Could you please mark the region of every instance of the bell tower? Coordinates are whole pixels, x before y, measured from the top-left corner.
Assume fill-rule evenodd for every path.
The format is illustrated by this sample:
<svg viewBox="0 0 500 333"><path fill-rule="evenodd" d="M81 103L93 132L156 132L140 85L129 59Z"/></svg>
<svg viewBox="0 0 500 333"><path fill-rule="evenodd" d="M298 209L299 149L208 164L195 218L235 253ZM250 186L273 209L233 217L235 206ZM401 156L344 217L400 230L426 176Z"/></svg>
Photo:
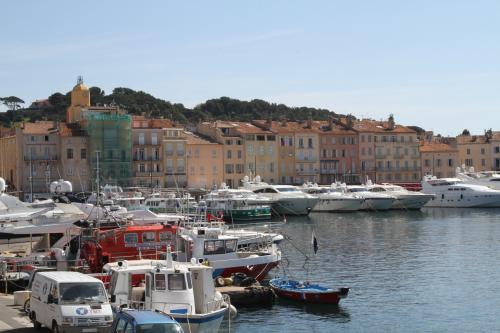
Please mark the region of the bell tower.
<svg viewBox="0 0 500 333"><path fill-rule="evenodd" d="M71 93L71 103L67 110L67 123L72 123L79 122L82 118L81 112L83 108L87 108L91 106L90 101L90 92L88 88L83 84L83 80L82 76L78 76L77 83L74 87Z"/></svg>

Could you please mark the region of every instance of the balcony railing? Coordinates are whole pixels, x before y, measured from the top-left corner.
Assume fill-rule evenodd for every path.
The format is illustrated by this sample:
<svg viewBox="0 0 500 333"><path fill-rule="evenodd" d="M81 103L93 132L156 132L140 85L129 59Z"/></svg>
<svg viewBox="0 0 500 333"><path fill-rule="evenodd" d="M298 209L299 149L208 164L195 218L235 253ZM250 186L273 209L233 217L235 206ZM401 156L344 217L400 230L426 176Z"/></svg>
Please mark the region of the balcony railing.
<svg viewBox="0 0 500 333"><path fill-rule="evenodd" d="M24 160L27 161L56 161L58 160L58 156L57 155L54 155L50 156L24 156Z"/></svg>

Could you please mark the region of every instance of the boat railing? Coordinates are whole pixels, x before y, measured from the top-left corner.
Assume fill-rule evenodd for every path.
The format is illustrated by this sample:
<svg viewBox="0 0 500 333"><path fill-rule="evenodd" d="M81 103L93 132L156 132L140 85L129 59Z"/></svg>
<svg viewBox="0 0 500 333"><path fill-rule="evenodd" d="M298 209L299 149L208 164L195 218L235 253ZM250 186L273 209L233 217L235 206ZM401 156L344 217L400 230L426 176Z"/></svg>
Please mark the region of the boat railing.
<svg viewBox="0 0 500 333"><path fill-rule="evenodd" d="M139 310L148 310L152 309L169 314L182 314L189 315L194 313L193 309L191 304L187 303L162 302L154 301L156 302L146 301L133 301L131 300L127 302L128 307ZM185 307L186 312L179 312L179 310L185 310L183 309L178 309L181 307Z"/></svg>
<svg viewBox="0 0 500 333"><path fill-rule="evenodd" d="M62 260L52 259L45 257L38 259L12 258L4 259L0 259L0 274L3 274L13 272L27 272L35 270L39 267L52 267L58 270L68 270L84 272L88 271L89 267L87 263L84 259L66 260Z"/></svg>
<svg viewBox="0 0 500 333"><path fill-rule="evenodd" d="M227 228L230 229L244 229L253 230L255 231L260 230L266 232L267 230L267 232L280 229L284 224L285 223L280 221L276 221L274 222L267 222L261 223L263 222L249 223L227 224Z"/></svg>

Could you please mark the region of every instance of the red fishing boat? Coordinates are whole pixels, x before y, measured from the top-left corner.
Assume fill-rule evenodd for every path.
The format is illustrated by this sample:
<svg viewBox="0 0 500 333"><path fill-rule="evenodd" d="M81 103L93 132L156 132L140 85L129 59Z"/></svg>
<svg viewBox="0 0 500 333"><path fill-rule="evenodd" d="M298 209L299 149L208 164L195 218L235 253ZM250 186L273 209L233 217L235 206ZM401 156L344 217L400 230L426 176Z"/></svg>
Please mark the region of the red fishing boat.
<svg viewBox="0 0 500 333"><path fill-rule="evenodd" d="M161 254L166 252L167 246L169 245L172 251L177 231L177 226L173 225L163 225L159 224L155 225L128 226L106 230L94 229L90 235L82 237L81 253L80 255L81 259L85 259L90 268L91 272L96 273L101 272L104 265L109 262L113 262L125 260L150 259L160 259Z"/></svg>
<svg viewBox="0 0 500 333"><path fill-rule="evenodd" d="M350 288L340 288L336 290L318 285L317 284L303 283L298 281L275 278L270 281L270 286L277 296L300 302L307 303L328 304L337 305L342 298L346 298Z"/></svg>

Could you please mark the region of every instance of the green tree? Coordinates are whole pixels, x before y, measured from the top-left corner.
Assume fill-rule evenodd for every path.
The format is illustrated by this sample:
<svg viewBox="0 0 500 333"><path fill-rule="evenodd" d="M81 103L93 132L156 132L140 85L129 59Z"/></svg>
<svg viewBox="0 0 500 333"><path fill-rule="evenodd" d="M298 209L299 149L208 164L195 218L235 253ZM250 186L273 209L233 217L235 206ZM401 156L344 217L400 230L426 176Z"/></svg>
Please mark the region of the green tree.
<svg viewBox="0 0 500 333"><path fill-rule="evenodd" d="M6 97L0 98L0 100L3 104L7 106L8 110L16 111L17 110L22 107L20 105L26 103L21 99L15 96L8 96L10 97Z"/></svg>

